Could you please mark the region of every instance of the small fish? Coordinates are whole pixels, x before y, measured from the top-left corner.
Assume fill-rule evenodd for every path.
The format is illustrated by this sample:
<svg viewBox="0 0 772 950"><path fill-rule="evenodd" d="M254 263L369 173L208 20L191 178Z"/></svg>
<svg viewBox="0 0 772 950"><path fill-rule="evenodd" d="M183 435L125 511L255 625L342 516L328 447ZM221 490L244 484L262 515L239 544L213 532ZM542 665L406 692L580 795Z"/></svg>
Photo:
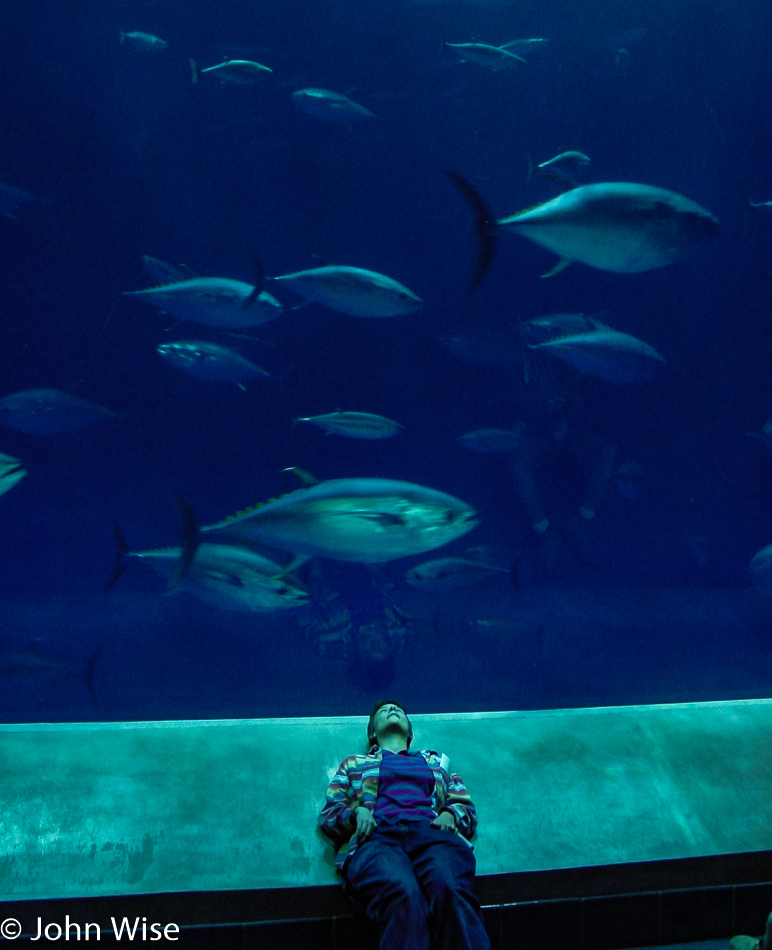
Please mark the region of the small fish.
<svg viewBox="0 0 772 950"><path fill-rule="evenodd" d="M412 586L423 590L440 592L457 588L473 586L484 581L488 581L497 576L505 575L511 578L512 574L510 569L476 560L459 557L447 557L428 561L406 571L406 581Z"/></svg>
<svg viewBox="0 0 772 950"><path fill-rule="evenodd" d="M324 266L317 268L295 272L271 278L272 282L285 285L309 302L316 302L343 313L361 317L383 318L405 314L422 307L422 300L406 287L392 278L373 271L347 266Z"/></svg>
<svg viewBox="0 0 772 950"><path fill-rule="evenodd" d="M444 42L444 47L453 51L461 61L471 63L488 68L495 71L500 71L526 64L526 60L504 46L494 46L482 43L472 42L455 44Z"/></svg>
<svg viewBox="0 0 772 950"><path fill-rule="evenodd" d="M191 70L192 84L196 84L201 76L209 74L220 80L221 83L245 84L253 84L260 81L267 75L274 71L268 67L254 61L234 59L227 59L221 63L204 69L199 68L195 59L191 58L189 62Z"/></svg>
<svg viewBox="0 0 772 950"><path fill-rule="evenodd" d="M466 503L448 494L410 482L373 478L346 478L329 480L296 490L281 498L259 507L247 509L219 522L200 528L201 535L214 534L232 540L252 540L298 554L365 563L380 563L425 552L444 545L470 531L476 524L476 512Z"/></svg>
<svg viewBox="0 0 772 950"><path fill-rule="evenodd" d="M523 631L522 623L513 618L505 617L493 617L489 618L479 618L468 622L468 627L473 630L492 632L498 632L519 633Z"/></svg>
<svg viewBox="0 0 772 950"><path fill-rule="evenodd" d="M529 344L530 348L551 354L589 375L615 383L623 384L646 380L656 375L666 367L666 361L653 347L636 337L610 328L600 323L594 323L594 329L576 334L560 337L538 344Z"/></svg>
<svg viewBox="0 0 772 950"><path fill-rule="evenodd" d="M297 90L292 93L292 101L295 106L304 112L323 122L351 125L354 121L369 120L377 118L374 113L343 95L329 90L317 88L306 88Z"/></svg>
<svg viewBox="0 0 772 950"><path fill-rule="evenodd" d="M525 38L511 41L502 45L500 48L514 52L521 56L526 56L544 49L548 46L549 40L545 38Z"/></svg>
<svg viewBox="0 0 772 950"><path fill-rule="evenodd" d="M156 350L167 362L201 381L215 383L226 382L236 384L239 388L244 389L244 381L257 378L266 379L270 378L270 374L232 349L211 342L183 340L159 345Z"/></svg>
<svg viewBox="0 0 772 950"><path fill-rule="evenodd" d="M591 331L597 328L591 318L582 313L553 313L544 315L522 322L521 327L526 345L532 346L562 337Z"/></svg>
<svg viewBox="0 0 772 950"><path fill-rule="evenodd" d="M38 197L22 189L4 182L0 181L0 213L10 219L15 220L15 212L23 205L31 202L42 201Z"/></svg>
<svg viewBox="0 0 772 950"><path fill-rule="evenodd" d="M633 183L602 183L580 186L531 209L497 220L476 188L455 172L447 173L474 213L478 244L477 263L472 287L483 279L495 254L498 232L502 230L517 233L558 255L559 261L544 277L558 273L574 261L602 270L618 273L633 273L647 271L668 265L704 247L717 233L718 221L712 214L693 201L679 194L652 186Z"/></svg>
<svg viewBox="0 0 772 950"><path fill-rule="evenodd" d="M464 448L481 454L494 454L511 453L519 451L523 445L522 433L525 423L520 421L511 429L488 428L471 431L459 437L459 444Z"/></svg>
<svg viewBox="0 0 772 950"><path fill-rule="evenodd" d="M213 277L196 277L138 291L124 292L123 296L133 297L150 304L182 321L190 321L222 329L241 329L259 326L279 316L283 311L283 306L273 296L242 281Z"/></svg>
<svg viewBox="0 0 772 950"><path fill-rule="evenodd" d="M749 208L767 212L772 212L772 200L757 202L748 199L748 206Z"/></svg>
<svg viewBox="0 0 772 950"><path fill-rule="evenodd" d="M367 440L385 439L397 435L404 427L399 423L384 416L362 412L338 410L332 413L310 417L302 417L295 420L297 422L307 422L319 427L329 434L335 434L351 438Z"/></svg>
<svg viewBox="0 0 772 950"><path fill-rule="evenodd" d="M19 460L4 453L0 453L0 495L4 494L10 490L21 480L27 475L27 471Z"/></svg>
<svg viewBox="0 0 772 950"><path fill-rule="evenodd" d="M121 414L68 393L53 389L36 389L22 391L8 395L0 399L0 424L24 433L38 435L49 435L64 432L91 425L101 420L124 418Z"/></svg>
<svg viewBox="0 0 772 950"><path fill-rule="evenodd" d="M591 162L590 156L578 151L565 151L546 161L539 163L532 168L529 160L529 172L528 179L530 180L533 174L574 187L579 174L589 166Z"/></svg>
<svg viewBox="0 0 772 950"><path fill-rule="evenodd" d="M152 53L162 52L168 48L168 43L156 36L151 34L138 31L127 32L121 31L119 37L119 43L141 52Z"/></svg>

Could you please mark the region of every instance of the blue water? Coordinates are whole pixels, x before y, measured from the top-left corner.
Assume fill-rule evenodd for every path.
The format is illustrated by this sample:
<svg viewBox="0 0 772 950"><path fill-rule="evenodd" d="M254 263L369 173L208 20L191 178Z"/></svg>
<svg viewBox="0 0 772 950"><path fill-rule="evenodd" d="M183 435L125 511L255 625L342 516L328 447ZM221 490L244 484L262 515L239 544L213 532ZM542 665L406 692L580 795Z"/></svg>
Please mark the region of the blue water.
<svg viewBox="0 0 772 950"><path fill-rule="evenodd" d="M2 393L54 387L107 406L126 417L47 437L0 429L0 450L23 460L30 474L0 500L1 715L4 721L342 714L364 712L384 689L419 712L768 697L772 678L771 606L750 585L748 561L772 539L771 458L752 437L771 415L769 275L772 215L746 209L746 199L772 200L769 5L588 2L495 3L427 2L110 2L30 0L5 13L0 61L0 179L39 197L0 222ZM100 592L113 564L112 520L120 525L132 550L176 544L179 531L170 491L184 495L203 524L294 487L290 464L322 478L372 476L404 479L450 492L478 509L481 525L450 548L371 571L359 564L323 563L324 588L339 592L357 626L381 618L387 600L412 618L409 629L369 666L333 649L321 656L294 613L239 614L204 604L186 592L166 597L164 582L134 562L111 593ZM444 350L437 338L482 328L501 334L542 313L582 311L647 341L667 359L667 370L655 379L625 386L549 368L581 401L588 425L644 473L638 497L624 498L612 480L587 531L591 557L581 560L565 543L543 572L505 458L465 452L456 439L474 428L512 426L527 388L522 365L475 365ZM472 180L500 217L555 196L554 183L527 179L528 155L540 162L568 148L591 155L587 181L638 181L686 194L720 218L720 235L704 253L657 271L617 275L578 265L543 281L555 257L521 238L503 236L489 276L470 294L476 247L470 214L443 172L452 168ZM254 281L253 254L271 275L327 263L360 266L393 276L424 298L423 310L384 321L355 318L317 305L291 310L297 298L276 290L288 310L245 340L180 323L120 294L152 284L142 265L142 254L189 266L191 272ZM407 588L404 570L423 560L487 543L511 546L517 580L436 595ZM246 387L202 383L161 361L154 347L184 337L232 345L275 377ZM494 72L443 54L442 36L450 43L548 37L549 44L515 72ZM395 439L367 442L329 436L291 420L340 408L380 413L406 426ZM354 126L323 124L293 107L290 93L310 85L342 92L380 117ZM274 73L255 87L190 81L189 57L208 67L227 54L268 64ZM557 524L567 521L579 491L570 461L538 470L540 495ZM118 43L120 29L162 36L169 49L153 55ZM90 696L83 673L97 648Z"/></svg>

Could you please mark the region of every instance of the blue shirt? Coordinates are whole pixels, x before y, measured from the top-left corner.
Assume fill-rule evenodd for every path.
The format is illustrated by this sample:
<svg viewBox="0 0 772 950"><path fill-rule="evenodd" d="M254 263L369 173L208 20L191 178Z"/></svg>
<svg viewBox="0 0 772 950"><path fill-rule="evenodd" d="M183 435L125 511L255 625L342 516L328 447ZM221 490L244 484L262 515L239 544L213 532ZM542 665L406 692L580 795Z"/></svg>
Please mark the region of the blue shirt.
<svg viewBox="0 0 772 950"><path fill-rule="evenodd" d="M377 823L391 823L401 820L424 820L431 821L436 817L431 805L435 782L434 775L425 758L418 752L411 754L407 750L395 753L384 749L379 769L378 788L374 812L374 817Z"/></svg>

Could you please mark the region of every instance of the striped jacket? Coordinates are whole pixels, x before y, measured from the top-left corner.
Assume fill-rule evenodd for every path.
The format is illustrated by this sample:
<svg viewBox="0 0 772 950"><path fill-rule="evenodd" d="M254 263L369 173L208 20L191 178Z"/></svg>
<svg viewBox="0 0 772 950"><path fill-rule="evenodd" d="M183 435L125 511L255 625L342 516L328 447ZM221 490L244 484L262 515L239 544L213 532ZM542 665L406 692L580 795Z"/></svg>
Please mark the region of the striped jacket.
<svg viewBox="0 0 772 950"><path fill-rule="evenodd" d="M336 849L335 864L339 872L358 847L354 833L356 826L355 809L362 806L374 811L378 790L379 772L382 755L379 746L373 746L368 754L355 754L344 759L327 788L326 801L319 815L319 825L322 831L333 840ZM459 833L467 840L473 837L477 824L476 809L459 775L447 772L447 759L431 749L419 751L433 772L435 784L431 799L431 807L436 817L443 810L449 811L454 815Z"/></svg>

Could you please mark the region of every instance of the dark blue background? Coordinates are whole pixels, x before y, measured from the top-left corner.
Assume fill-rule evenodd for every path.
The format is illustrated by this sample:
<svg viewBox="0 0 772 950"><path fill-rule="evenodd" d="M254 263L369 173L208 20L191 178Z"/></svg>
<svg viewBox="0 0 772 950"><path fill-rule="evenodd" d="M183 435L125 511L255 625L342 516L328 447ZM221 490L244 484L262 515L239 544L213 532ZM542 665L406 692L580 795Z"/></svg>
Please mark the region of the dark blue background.
<svg viewBox="0 0 772 950"><path fill-rule="evenodd" d="M646 642L646 634L566 644L561 663L543 662L534 674L534 641L474 638L466 626L435 620L431 635L409 639L392 686L417 711L631 702L770 695L769 606L748 589L747 562L772 536L771 465L759 443L744 437L771 416L769 282L772 217L746 212L746 197L772 199L770 5L653 2L425 3L415 2L139 3L30 1L5 13L0 61L0 177L45 199L0 222L2 394L40 386L64 388L126 414L126 419L43 439L3 429L0 450L23 458L30 475L1 500L0 591L3 651L28 651L78 667L101 642L95 707L75 674L1 672L4 719L151 718L360 712L376 697L344 664L311 653L292 617L225 615L182 595L165 599L161 582L134 565L114 594L99 594L112 560L111 518L121 524L133 549L175 543L177 525L168 490L181 491L204 522L295 486L281 468L299 464L321 477L368 475L403 478L455 493L480 510L482 526L457 546L517 536L519 515L505 463L459 450L457 436L475 427L511 425L518 370L470 366L441 349L437 336L480 326L500 331L543 312L604 310L611 325L642 337L668 358L668 373L630 388L587 380L587 402L623 460L636 459L646 472L643 492L633 504L610 492L598 519L604 559L592 572L565 560L547 588L591 591L671 588L695 604L695 623L673 631L685 653ZM527 153L540 160L572 147L591 154L593 180L635 180L684 192L721 218L721 235L707 255L641 275L612 275L577 265L548 281L538 280L553 259L525 241L505 237L490 276L473 295L467 292L474 254L471 218L442 172L451 167L472 178L501 216L555 194L546 183L526 183ZM423 311L390 321L359 320L315 306L288 312L249 341L229 341L277 377L241 390L199 383L160 361L154 346L173 337L218 337L203 327L167 330L166 317L119 294L149 284L141 255L185 263L198 273L252 280L252 252L272 275L325 262L368 267L400 279L426 301ZM552 42L518 72L493 73L442 55L442 35L452 42L545 36ZM383 413L407 426L400 438L373 444L330 438L290 420L340 407ZM291 92L309 84L347 93L383 119L354 129L323 125L292 107ZM275 72L258 87L190 83L189 56L209 66L228 52L267 63ZM729 588L744 607L708 645L699 619L706 591ZM371 585L364 567L332 565L328 573L360 614L371 610ZM120 29L148 31L166 39L170 49L153 56L117 44ZM596 676L570 675L573 651L596 656ZM613 36L633 27L647 30L620 56ZM754 619L747 650L735 650L736 626ZM408 562L395 562L385 572L399 586ZM459 609L478 613L486 604L458 597ZM517 617L518 594L511 590L503 607ZM430 617L434 606L409 601ZM444 689L429 680L441 668ZM709 556L694 557L694 538Z"/></svg>

